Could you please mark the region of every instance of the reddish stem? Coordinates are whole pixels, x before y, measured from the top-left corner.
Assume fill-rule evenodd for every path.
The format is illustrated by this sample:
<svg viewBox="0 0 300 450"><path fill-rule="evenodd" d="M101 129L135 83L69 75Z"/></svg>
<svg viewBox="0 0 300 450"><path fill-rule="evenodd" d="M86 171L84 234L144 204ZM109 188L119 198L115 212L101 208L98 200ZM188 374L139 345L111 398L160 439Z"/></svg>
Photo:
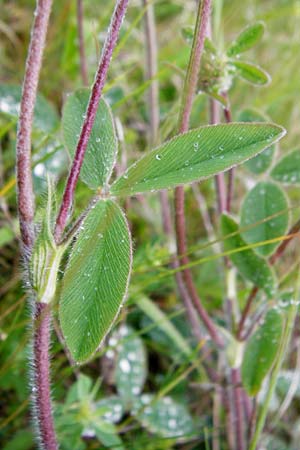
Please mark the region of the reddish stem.
<svg viewBox="0 0 300 450"><path fill-rule="evenodd" d="M238 368L233 368L231 371L232 386L233 392L233 398L235 413L235 424L234 422L236 439L235 446L235 450L245 450L244 430L243 411L243 398L241 384L240 372Z"/></svg>
<svg viewBox="0 0 300 450"><path fill-rule="evenodd" d="M55 433L52 416L51 400L50 379L49 345L50 339L51 312L48 305L36 301L35 306L34 317L33 344L33 361L34 369L32 394L34 402L34 418L38 428L38 436L41 443L41 447L50 450L57 450L58 446Z"/></svg>
<svg viewBox="0 0 300 450"><path fill-rule="evenodd" d="M189 63L184 84L182 100L179 119L179 134L188 131L190 118L194 96L196 91L201 59L210 16L211 4L211 0L203 0L198 7L198 11L193 44ZM186 227L184 209L184 188L181 186L175 189L175 223L177 247L177 251L180 265L185 265L190 262L187 256L186 235ZM212 339L217 345L222 346L223 342L213 322L205 310L199 297L193 281L190 269L183 269L182 275L186 288L195 308L206 327Z"/></svg>
<svg viewBox="0 0 300 450"><path fill-rule="evenodd" d="M118 0L114 11L109 29L96 75L86 113L85 118L80 134L75 154L69 176L66 185L60 210L57 217L54 235L56 242L60 241L67 222L69 213L73 200L76 186L86 150L92 129L105 82L106 80L109 67L113 51L116 45L120 28L126 12L128 4L128 0Z"/></svg>
<svg viewBox="0 0 300 450"><path fill-rule="evenodd" d="M78 41L79 46L80 64L80 68L82 80L84 86L88 86L88 75L86 58L85 51L84 40L83 19L84 16L83 11L83 4L82 0L77 0L77 19Z"/></svg>
<svg viewBox="0 0 300 450"><path fill-rule="evenodd" d="M38 0L35 13L35 17L32 29L26 65L21 99L16 148L16 159L18 198L18 208L21 236L22 243L26 254L30 251L34 241L34 236L33 221L35 208L31 168L31 138L34 110L37 94L38 84L49 19L52 4L52 0Z"/></svg>

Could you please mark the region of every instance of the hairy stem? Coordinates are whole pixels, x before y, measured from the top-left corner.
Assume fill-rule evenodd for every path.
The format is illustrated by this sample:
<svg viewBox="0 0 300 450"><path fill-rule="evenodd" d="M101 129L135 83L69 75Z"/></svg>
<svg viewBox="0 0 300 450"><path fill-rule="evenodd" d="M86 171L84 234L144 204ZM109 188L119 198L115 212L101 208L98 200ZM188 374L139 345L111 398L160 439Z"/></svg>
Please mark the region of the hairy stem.
<svg viewBox="0 0 300 450"><path fill-rule="evenodd" d="M197 18L194 35L193 43L188 67L184 84L179 119L179 133L183 133L188 130L191 111L197 84L201 58L206 34L210 16L211 0L204 0L198 4ZM186 240L186 228L184 206L185 201L184 188L181 186L175 189L175 223L177 247L177 252L180 265L185 265L189 263L189 259L186 255L187 251ZM216 344L222 346L223 342L217 331L216 327L204 308L200 299L193 281L192 274L189 269L182 270L182 277L189 295L201 319L205 325L210 336Z"/></svg>
<svg viewBox="0 0 300 450"><path fill-rule="evenodd" d="M78 41L79 48L80 62L80 69L82 81L84 86L88 86L89 82L88 81L88 75L86 58L85 51L84 41L83 20L84 15L83 12L83 4L82 0L77 0L77 19Z"/></svg>
<svg viewBox="0 0 300 450"><path fill-rule="evenodd" d="M39 302L35 302L34 309L33 350L33 364L34 368L32 393L34 402L35 424L38 429L38 436L42 449L51 450L56 450L58 447L53 423L51 402L50 379L49 345L50 339L51 312L48 305Z"/></svg>
<svg viewBox="0 0 300 450"><path fill-rule="evenodd" d="M61 206L57 217L54 236L57 243L60 241L67 222L69 213L73 200L76 186L86 150L92 129L105 82L106 80L109 67L113 51L116 45L120 28L126 12L128 4L128 0L118 0L116 4L104 46L92 89L83 125L80 134L75 154L68 179L66 185Z"/></svg>
<svg viewBox="0 0 300 450"><path fill-rule="evenodd" d="M16 148L16 159L18 202L18 209L22 244L27 256L34 242L34 236L33 221L35 208L31 168L31 138L34 110L37 94L38 84L49 19L52 4L52 0L37 0L34 23L33 24L26 65L21 99Z"/></svg>

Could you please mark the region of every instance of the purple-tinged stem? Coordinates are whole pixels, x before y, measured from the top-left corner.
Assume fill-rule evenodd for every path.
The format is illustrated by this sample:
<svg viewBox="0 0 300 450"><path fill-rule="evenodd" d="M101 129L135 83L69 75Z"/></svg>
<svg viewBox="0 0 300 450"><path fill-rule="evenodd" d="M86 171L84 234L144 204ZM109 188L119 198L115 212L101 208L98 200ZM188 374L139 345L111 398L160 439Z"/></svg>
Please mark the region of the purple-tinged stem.
<svg viewBox="0 0 300 450"><path fill-rule="evenodd" d="M32 393L34 401L34 418L38 431L38 437L41 444L41 448L48 450L57 450L58 446L53 423L51 402L50 379L49 345L50 341L51 317L51 312L48 305L36 301L35 306L34 317L33 342L33 364L34 368Z"/></svg>
<svg viewBox="0 0 300 450"><path fill-rule="evenodd" d="M38 84L49 19L52 4L52 0L38 0L37 3L26 65L21 99L16 148L16 158L18 202L18 209L21 235L21 239L26 255L29 253L34 241L34 232L33 221L35 208L31 168L31 138L34 110L37 94Z"/></svg>
<svg viewBox="0 0 300 450"><path fill-rule="evenodd" d="M37 95L38 85L49 20L52 4L52 0L38 0L37 2L26 64L20 107L16 149L16 158L18 197L18 210L24 257L28 258L34 243L34 229L33 222L35 209L31 167L31 139L34 110ZM43 447L48 450L54 450L58 448L53 422L51 406L49 364L49 350L51 313L42 303L36 303L33 319L33 360L34 364L33 375L33 388L35 420L39 438Z"/></svg>
<svg viewBox="0 0 300 450"><path fill-rule="evenodd" d="M194 96L196 91L201 59L210 16L211 4L211 0L204 0L198 4L197 20L195 28L194 37L189 63L184 84L179 119L179 134L188 131L190 118ZM185 265L190 262L187 256L186 235L186 228L184 206L185 201L184 188L181 186L175 189L175 223L177 247L177 252L180 265ZM189 269L182 270L182 277L187 291L192 301L195 308L206 327L211 338L217 345L222 346L223 342L218 332L216 327L204 308L200 299L193 281L192 274Z"/></svg>
<svg viewBox="0 0 300 450"><path fill-rule="evenodd" d="M88 77L87 64L86 60L85 49L84 41L83 20L84 16L83 9L83 1L81 0L77 0L77 19L78 41L79 46L80 64L80 69L82 81L84 86L89 86Z"/></svg>
<svg viewBox="0 0 300 450"><path fill-rule="evenodd" d="M57 217L54 235L56 242L60 241L67 222L69 213L73 200L76 186L86 150L98 108L99 103L107 76L108 71L113 51L116 45L120 28L126 12L128 4L128 0L118 0L116 4L107 36L91 93L90 99L88 104L84 122L80 134L75 154L69 176L66 185L60 210Z"/></svg>
<svg viewBox="0 0 300 450"><path fill-rule="evenodd" d="M240 371L238 368L233 368L231 371L232 386L233 392L233 396L235 415L235 424L234 422L236 439L235 442L235 450L245 450L245 437L244 432L243 409L243 400L241 384Z"/></svg>
<svg viewBox="0 0 300 450"><path fill-rule="evenodd" d="M222 214L226 209L226 187L224 173L222 172L218 174L217 174L215 178L215 182L217 197L218 210L219 214ZM220 123L220 108L218 102L214 100L210 100L210 122L211 124L215 124Z"/></svg>
<svg viewBox="0 0 300 450"><path fill-rule="evenodd" d="M153 3L148 0L143 0L145 8L145 42L146 56L146 78L151 81L148 94L149 104L149 116L150 120L149 139L149 143L151 148L157 144L159 136L159 85L158 81L155 77L158 69L157 64L158 59L155 21ZM201 332L192 302L188 294L183 281L181 272L177 272L175 276L176 278L179 294L182 299L185 306L187 317L191 325L192 331L196 339L200 341L202 338ZM163 228L165 235L168 240L169 247L171 247L171 243L173 231L171 216L171 211L167 191L160 191L160 198ZM178 264L175 260L171 264L172 268L176 268Z"/></svg>

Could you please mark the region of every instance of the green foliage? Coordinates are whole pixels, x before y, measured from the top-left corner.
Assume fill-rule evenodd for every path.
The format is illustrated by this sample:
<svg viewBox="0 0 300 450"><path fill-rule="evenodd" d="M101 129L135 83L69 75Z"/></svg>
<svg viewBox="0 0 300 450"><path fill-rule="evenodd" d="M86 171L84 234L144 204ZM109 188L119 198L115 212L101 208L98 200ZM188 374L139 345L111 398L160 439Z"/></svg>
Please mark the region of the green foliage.
<svg viewBox="0 0 300 450"><path fill-rule="evenodd" d="M300 150L296 149L281 158L274 167L271 172L271 177L276 181L287 185L300 184Z"/></svg>
<svg viewBox="0 0 300 450"><path fill-rule="evenodd" d="M66 342L74 359L79 362L83 362L92 356L103 340L113 323L123 303L127 288L131 265L131 240L126 220L120 208L111 200L99 200L90 210L81 226L70 255L68 264L65 271L61 293L59 312L61 325Z"/></svg>
<svg viewBox="0 0 300 450"><path fill-rule="evenodd" d="M227 50L227 55L230 57L237 56L246 51L250 49L262 38L264 31L265 27L263 22L258 22L248 26L238 35L236 39L232 42Z"/></svg>
<svg viewBox="0 0 300 450"><path fill-rule="evenodd" d="M272 124L233 124L206 126L175 137L150 152L135 163L112 185L110 191L112 195L123 196L173 187L182 184L204 179L237 165L254 156L281 138L286 133L282 128Z"/></svg>
<svg viewBox="0 0 300 450"><path fill-rule="evenodd" d="M145 297L140 297L135 301L144 314L148 316L156 325L159 328L165 333L176 346L181 353L187 356L191 354L192 350L189 346L186 341L181 334L173 324L164 313L154 302L149 299Z"/></svg>
<svg viewBox="0 0 300 450"><path fill-rule="evenodd" d="M242 205L241 212L241 227L246 229L242 232L242 236L248 244L254 244L284 236L287 230L289 221L288 204L287 197L280 187L273 183L269 182L260 182L248 193ZM255 247L255 251L262 256L267 256L273 253L281 241Z"/></svg>
<svg viewBox="0 0 300 450"><path fill-rule="evenodd" d="M92 189L97 189L100 187L105 187L115 164L118 146L114 128L113 119L110 109L105 100L101 99L97 111L96 117L88 144L80 176L83 181ZM80 132L85 116L90 93L89 89L80 89L68 97L63 109L62 126L63 135L65 143L72 157L74 156Z"/></svg>
<svg viewBox="0 0 300 450"><path fill-rule="evenodd" d="M269 74L259 66L249 62L241 61L236 61L230 60L229 65L233 67L239 77L248 82L254 85L261 86L270 83L271 79Z"/></svg>
<svg viewBox="0 0 300 450"><path fill-rule="evenodd" d="M132 404L137 396L141 394L147 375L147 365L146 354L143 342L141 338L135 334L133 329L123 324L116 333L118 334L121 339L117 345L117 354L115 371L114 375L118 393L122 399L123 403L127 406Z"/></svg>
<svg viewBox="0 0 300 450"><path fill-rule="evenodd" d="M271 165L275 149L275 145L272 145L255 157L251 159L244 164L247 169L251 172L257 175L265 172ZM244 109L239 115L238 120L242 122L263 122L267 121L266 117L257 111L250 109Z"/></svg>
<svg viewBox="0 0 300 450"><path fill-rule="evenodd" d="M252 249L248 249L242 250L246 245L245 241L242 238L239 233L239 229L237 224L232 217L225 214L223 214L221 218L221 228L224 239L224 250L230 252L228 256L239 272L245 279L251 281L254 285L263 289L269 297L273 298L276 286L276 279L273 271L266 261L258 256Z"/></svg>
<svg viewBox="0 0 300 450"><path fill-rule="evenodd" d="M145 394L136 399L134 406L133 413L138 421L149 431L164 437L181 438L191 438L195 433L195 427L192 419L187 409L183 404L179 404L169 397L165 397L156 399L152 394Z"/></svg>
<svg viewBox="0 0 300 450"><path fill-rule="evenodd" d="M53 132L59 126L59 119L57 113L54 108L43 96L39 94L35 106L33 126L37 129L46 133ZM16 120L19 115L20 104L22 88L19 86L7 84L0 84L0 113L1 113Z"/></svg>
<svg viewBox="0 0 300 450"><path fill-rule="evenodd" d="M123 449L122 442L117 433L114 423L119 421L123 414L123 407L119 399L115 396L105 398L101 400L96 400L96 396L99 386L93 384L92 379L83 374L79 374L78 380L72 385L68 392L66 401L64 405L60 404L55 405L56 425L60 440L60 445L63 450L85 450L86 446L82 438L96 438L103 444L105 448L114 448Z"/></svg>
<svg viewBox="0 0 300 450"><path fill-rule="evenodd" d="M273 308L266 315L262 324L250 339L246 346L241 371L243 385L247 391L251 396L256 395L260 389L263 381L274 363L280 343L283 326L283 321L282 314L277 309Z"/></svg>

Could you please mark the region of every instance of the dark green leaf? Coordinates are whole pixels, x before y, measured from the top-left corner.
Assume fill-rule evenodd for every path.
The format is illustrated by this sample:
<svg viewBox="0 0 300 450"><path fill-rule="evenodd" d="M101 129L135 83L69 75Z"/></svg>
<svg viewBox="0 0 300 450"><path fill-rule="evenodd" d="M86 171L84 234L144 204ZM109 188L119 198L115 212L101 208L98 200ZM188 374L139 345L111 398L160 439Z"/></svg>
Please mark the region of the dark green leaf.
<svg viewBox="0 0 300 450"><path fill-rule="evenodd" d="M285 129L273 124L244 124L233 123L219 125L205 126L175 137L147 154L129 168L111 187L111 195L132 195L143 192L168 188L206 178L237 165L254 156L279 139L285 134Z"/></svg>
<svg viewBox="0 0 300 450"><path fill-rule="evenodd" d="M251 159L245 163L245 167L250 171L255 174L260 174L266 171L270 166L272 162L273 157L275 148L275 145L272 145L255 157ZM242 122L266 122L267 120L265 116L258 112L254 110L250 109L244 109L239 115L238 120Z"/></svg>
<svg viewBox="0 0 300 450"><path fill-rule="evenodd" d="M126 220L120 208L111 200L100 200L87 215L79 232L70 256L63 280L59 312L62 329L67 345L74 359L79 362L84 362L95 352L110 329L124 300L127 288L131 266L131 240Z"/></svg>
<svg viewBox="0 0 300 450"><path fill-rule="evenodd" d="M260 67L251 63L242 61L236 61L232 60L227 64L234 67L238 76L246 81L259 86L268 84L271 80L270 75Z"/></svg>
<svg viewBox="0 0 300 450"><path fill-rule="evenodd" d="M242 380L243 384L249 395L256 395L260 389L264 379L270 370L275 360L280 343L283 325L282 315L276 309L272 309L267 313L263 323L247 343L244 356L241 370Z"/></svg>
<svg viewBox="0 0 300 450"><path fill-rule="evenodd" d="M266 261L258 256L251 248L246 250L238 251L228 255L230 259L242 276L253 283L254 285L263 289L269 297L273 297L276 285L275 275L273 271ZM221 228L224 239L224 250L230 252L246 246L246 244L238 232L238 225L230 216L223 214L221 218ZM234 235L227 237L229 235L234 233Z"/></svg>
<svg viewBox="0 0 300 450"><path fill-rule="evenodd" d="M95 189L105 186L110 176L116 160L117 150L118 145L113 122L113 118L109 107L105 101L101 99L99 105L82 167L80 177L90 188ZM72 157L74 156L81 128L83 123L90 94L89 89L80 89L68 97L63 109L62 126L63 135L65 143Z"/></svg>
<svg viewBox="0 0 300 450"><path fill-rule="evenodd" d="M300 184L300 149L296 149L291 152L283 157L279 161L271 171L271 177L275 180L282 183L289 185L290 184Z"/></svg>
<svg viewBox="0 0 300 450"><path fill-rule="evenodd" d="M59 124L59 120L58 115L54 108L40 93L37 97L34 113L33 125L35 128L48 133L55 130ZM19 115L20 103L22 90L21 86L0 84L0 112L6 115L17 119Z"/></svg>
<svg viewBox="0 0 300 450"><path fill-rule="evenodd" d="M258 22L254 24L247 26L237 37L230 45L227 51L227 56L232 57L238 55L250 49L262 38L264 31L264 26L263 22Z"/></svg>
<svg viewBox="0 0 300 450"><path fill-rule="evenodd" d="M248 244L255 244L282 236L284 236L287 230L289 221L288 204L287 197L281 188L275 184L270 182L260 182L248 193L243 203L241 210L241 228L248 228L242 232L242 236ZM259 254L265 256L272 254L281 241L259 246L254 249Z"/></svg>

